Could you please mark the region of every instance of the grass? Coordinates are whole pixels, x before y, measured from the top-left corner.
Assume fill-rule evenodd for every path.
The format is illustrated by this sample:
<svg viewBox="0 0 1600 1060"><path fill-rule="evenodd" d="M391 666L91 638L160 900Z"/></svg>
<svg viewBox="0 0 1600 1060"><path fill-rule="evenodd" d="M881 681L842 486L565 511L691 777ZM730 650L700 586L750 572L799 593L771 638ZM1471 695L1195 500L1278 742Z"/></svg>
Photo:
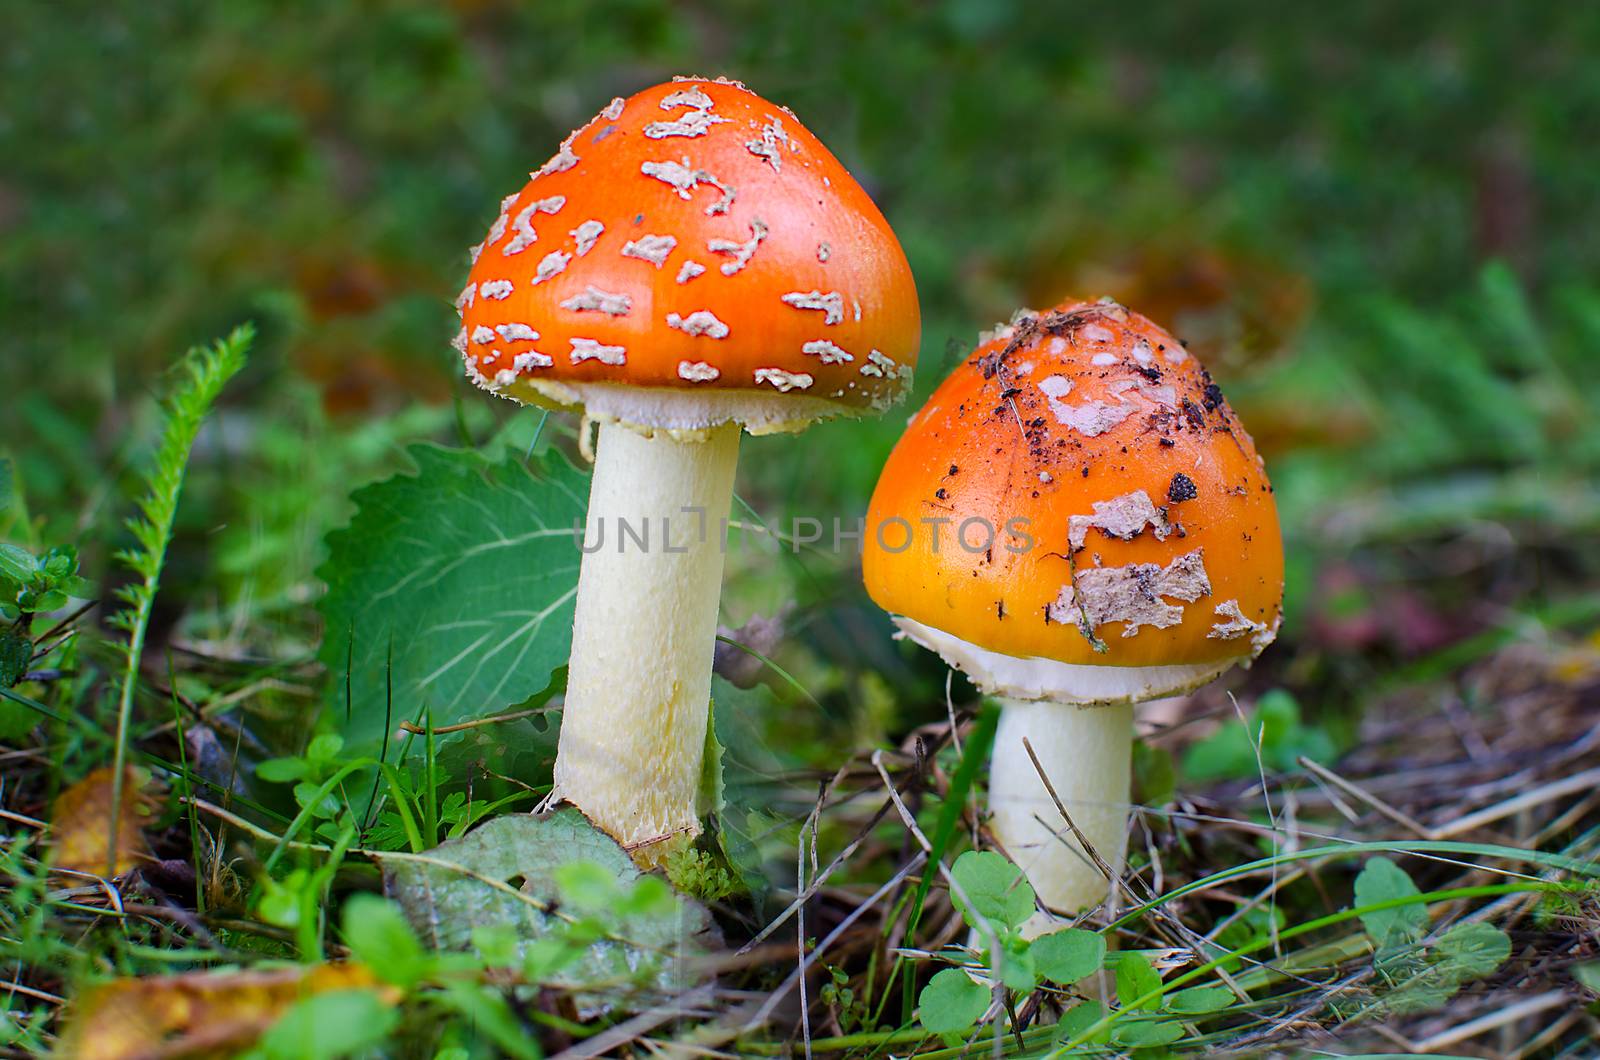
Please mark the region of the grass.
<svg viewBox="0 0 1600 1060"><path fill-rule="evenodd" d="M6 77L0 191L0 361L14 381L0 400L0 1055L165 1055L191 1035L238 1055L1117 1055L1589 1056L1600 1033L1600 736L1600 430L1587 405L1600 386L1592 138L1581 121L1596 94L1593 15L1570 8L1498 13L1368 5L1258 17L1247 7L1095 19L1001 2L888 5L478 4L300 12L233 0L198 10L103 11L83 27L44 6L25 16ZM370 601L438 555L471 547L436 520L467 497L500 522L555 510L578 450L574 422L466 395L450 358L448 303L495 202L594 105L680 69L730 73L794 107L878 198L907 248L926 310L918 401L992 321L1088 285L1185 330L1267 455L1290 554L1284 635L1253 669L1140 717L1130 864L1108 904L1070 927L1106 941L1086 970L956 897L1019 886L988 860L983 768L996 714L931 656L900 643L862 593L854 558L785 537L790 517L860 513L902 414L747 442L725 589L714 737L722 793L704 841L659 876L632 879L583 833L527 814L548 793L564 677L560 622L541 628L523 665L442 694L421 680L445 663L409 637L460 602L459 590L385 611ZM175 350L256 322L248 369L239 330L162 373ZM508 830L498 861L461 843L485 826ZM554 552L523 563L561 601ZM102 811L68 818L69 793Z"/></svg>

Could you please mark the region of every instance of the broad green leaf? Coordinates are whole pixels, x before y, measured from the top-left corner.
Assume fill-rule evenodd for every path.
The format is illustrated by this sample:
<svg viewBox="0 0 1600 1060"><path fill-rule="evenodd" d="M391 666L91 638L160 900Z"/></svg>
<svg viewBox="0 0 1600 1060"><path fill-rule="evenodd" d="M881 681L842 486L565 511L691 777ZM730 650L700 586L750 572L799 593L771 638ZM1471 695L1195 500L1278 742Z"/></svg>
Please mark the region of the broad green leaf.
<svg viewBox="0 0 1600 1060"><path fill-rule="evenodd" d="M1228 988L1217 986L1203 986L1181 990L1165 997L1165 1007L1174 1014L1195 1015L1219 1011L1228 1008L1235 1000L1235 995Z"/></svg>
<svg viewBox="0 0 1600 1060"><path fill-rule="evenodd" d="M370 966L375 974L386 982L405 988L412 987L429 973L432 963L402 912L393 902L368 893L359 893L347 901L341 914L345 941L355 956Z"/></svg>
<svg viewBox="0 0 1600 1060"><path fill-rule="evenodd" d="M1420 894L1410 876L1389 859L1381 856L1370 859L1354 883L1355 906L1362 907ZM1362 913L1360 918L1366 930L1378 947L1401 945L1418 939L1427 925L1427 912L1421 903Z"/></svg>
<svg viewBox="0 0 1600 1060"><path fill-rule="evenodd" d="M1115 973L1117 997L1122 1008L1155 1008L1160 1004L1159 999L1148 1000L1136 1005L1140 998L1161 988L1161 976L1144 955L1134 952L1114 954L1113 968Z"/></svg>
<svg viewBox="0 0 1600 1060"><path fill-rule="evenodd" d="M1063 1042L1072 1040L1102 1019L1106 1013L1100 1001L1086 999L1065 1012L1057 1023L1053 1037L1056 1042ZM1109 1040L1109 1029L1097 1033L1086 1040L1084 1044L1100 1044Z"/></svg>
<svg viewBox="0 0 1600 1060"><path fill-rule="evenodd" d="M1482 978L1491 974L1511 955L1511 941L1504 931L1487 923L1473 922L1455 925L1435 943L1434 952L1441 969L1461 980Z"/></svg>
<svg viewBox="0 0 1600 1060"><path fill-rule="evenodd" d="M266 759L256 766L256 773L259 778L270 783L284 783L301 779L306 775L307 767L303 759L292 757Z"/></svg>
<svg viewBox="0 0 1600 1060"><path fill-rule="evenodd" d="M1137 1048L1157 1047L1171 1044L1183 1036L1183 1027L1175 1020L1138 1020L1118 1024L1113 1027L1111 1037L1115 1044Z"/></svg>
<svg viewBox="0 0 1600 1060"><path fill-rule="evenodd" d="M1099 933L1082 929L1068 928L1036 938L1032 943L1031 950L1038 973L1046 979L1064 986L1073 984L1099 969L1106 953L1106 941Z"/></svg>
<svg viewBox="0 0 1600 1060"><path fill-rule="evenodd" d="M1011 990L1026 993L1031 992L1038 984L1038 975L1029 943L1019 935L1009 935L1001 939L1000 956L997 960L1000 977L1004 985Z"/></svg>
<svg viewBox="0 0 1600 1060"><path fill-rule="evenodd" d="M918 1017L925 1029L934 1034L960 1034L970 1029L987 1009L991 999L990 990L971 979L964 971L954 968L947 968L934 975L919 995Z"/></svg>
<svg viewBox="0 0 1600 1060"><path fill-rule="evenodd" d="M631 1006L685 987L692 976L686 960L702 951L711 920L702 906L680 898L663 907L654 901L632 915L615 909L573 923L574 912L547 912L574 896L556 881L579 887L609 873L608 894L634 887L641 873L615 841L594 829L577 810L567 809L544 819L520 813L494 818L459 839L450 840L426 852L429 863L397 858L384 860L386 893L396 900L424 944L440 951L471 951L474 929L505 927L515 932L522 961L537 950L549 984L572 989L581 1009L597 1013L636 989L642 997L627 997ZM573 960L561 947L577 933L603 935ZM584 869L570 869L575 863L590 863ZM513 894L492 884L508 885Z"/></svg>
<svg viewBox="0 0 1600 1060"><path fill-rule="evenodd" d="M555 451L535 459L534 471L512 457L495 464L475 452L416 445L408 450L418 470L355 491L356 513L349 525L328 535L328 560L318 571L329 587L319 605L326 631L320 657L334 675L333 687L342 693L348 660L349 714L336 698L334 706L350 754L377 754L385 738L387 688L392 683L388 728L429 708L436 728L493 713L543 691L568 655L580 555L573 532L585 512L588 479Z"/></svg>
<svg viewBox="0 0 1600 1060"><path fill-rule="evenodd" d="M342 990L317 994L295 1003L263 1036L254 1054L266 1060L332 1060L372 1048L386 1039L398 1022L398 1013L371 990Z"/></svg>
<svg viewBox="0 0 1600 1060"><path fill-rule="evenodd" d="M952 889L952 899L968 924L976 929L981 927L980 918L990 920L1006 928L1016 928L1029 918L1035 910L1035 893L1019 868L999 854L991 851L968 851L957 857L950 871L960 889L959 893Z"/></svg>
<svg viewBox="0 0 1600 1060"><path fill-rule="evenodd" d="M37 561L33 555L21 547L0 542L0 578L21 585L27 584L39 569Z"/></svg>
<svg viewBox="0 0 1600 1060"><path fill-rule="evenodd" d="M305 758L310 761L328 761L334 759L343 748L343 738L335 733L322 733L314 737L310 742L305 753Z"/></svg>

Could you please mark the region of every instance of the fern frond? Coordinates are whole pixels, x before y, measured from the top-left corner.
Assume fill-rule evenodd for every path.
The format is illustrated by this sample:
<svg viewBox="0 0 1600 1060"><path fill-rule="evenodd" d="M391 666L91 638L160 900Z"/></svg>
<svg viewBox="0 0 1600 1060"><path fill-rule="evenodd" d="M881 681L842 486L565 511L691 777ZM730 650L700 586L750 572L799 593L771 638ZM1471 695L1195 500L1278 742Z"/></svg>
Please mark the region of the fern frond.
<svg viewBox="0 0 1600 1060"><path fill-rule="evenodd" d="M109 619L112 626L126 632L123 673L119 695L108 865L115 869L131 713L146 633L173 526L190 452L203 420L225 384L243 367L255 333L252 325L244 324L211 346L191 349L179 364L171 391L163 407L163 429L153 464L145 476L137 514L124 522L139 547L119 551L116 558L137 575L137 580L119 589L116 595L127 606Z"/></svg>

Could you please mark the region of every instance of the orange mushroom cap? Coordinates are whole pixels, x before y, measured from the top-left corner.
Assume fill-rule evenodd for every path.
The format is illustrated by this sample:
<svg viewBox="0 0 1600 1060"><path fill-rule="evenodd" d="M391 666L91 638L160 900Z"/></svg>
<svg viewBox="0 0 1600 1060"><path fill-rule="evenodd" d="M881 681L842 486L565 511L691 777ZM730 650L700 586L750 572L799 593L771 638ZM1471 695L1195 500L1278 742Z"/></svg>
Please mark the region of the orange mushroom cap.
<svg viewBox="0 0 1600 1060"><path fill-rule="evenodd" d="M730 80L681 79L617 99L571 136L520 192L506 198L485 242L473 250L474 268L457 304L464 324L455 341L474 383L511 398L652 428L694 431L732 420L760 432L800 428L821 417L887 407L909 388L920 337L920 313L909 266L889 225L861 187L794 115Z"/></svg>
<svg viewBox="0 0 1600 1060"><path fill-rule="evenodd" d="M1235 662L1252 660L1273 639L1279 621L1283 578L1282 546L1273 493L1252 442L1207 371L1161 327L1113 302L1070 302L1042 314L1026 314L978 347L914 415L881 474L869 511L863 570L868 593L914 637L968 672L990 691L1028 698L1110 702L1167 694L1199 685Z"/></svg>

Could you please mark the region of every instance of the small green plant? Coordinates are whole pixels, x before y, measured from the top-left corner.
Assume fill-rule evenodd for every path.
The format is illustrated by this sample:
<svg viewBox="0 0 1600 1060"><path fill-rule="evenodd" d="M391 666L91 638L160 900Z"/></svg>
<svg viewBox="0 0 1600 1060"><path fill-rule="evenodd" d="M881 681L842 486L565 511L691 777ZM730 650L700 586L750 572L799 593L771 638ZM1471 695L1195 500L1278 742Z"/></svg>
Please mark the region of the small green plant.
<svg viewBox="0 0 1600 1060"><path fill-rule="evenodd" d="M134 699L147 629L172 533L189 456L201 425L224 385L243 367L254 336L254 327L244 324L211 346L192 348L180 363L178 380L165 404L161 439L138 503L139 513L125 522L137 545L117 552L117 558L137 576L116 592L125 607L109 621L126 635L118 703L112 805L113 821L120 817ZM118 828L112 825L108 863L115 865Z"/></svg>
<svg viewBox="0 0 1600 1060"><path fill-rule="evenodd" d="M1334 754L1333 740L1325 730L1303 722L1300 705L1290 693L1279 688L1262 694L1241 725L1236 719L1228 720L1216 732L1192 745L1183 757L1182 768L1185 777L1195 781L1254 778L1262 767L1275 772L1294 769L1300 756L1316 760L1330 760Z"/></svg>
<svg viewBox="0 0 1600 1060"><path fill-rule="evenodd" d="M1030 940L1020 931L1035 911L1035 893L1019 868L995 852L966 851L951 866L952 898L966 923L978 934L981 948L976 966L962 955L956 966L935 973L919 996L919 1018L925 1029L943 1037L953 1046L966 1037L995 1001L1005 1002L1007 991L1030 993L1043 981L1067 988L1101 968L1106 953L1104 937L1092 931L1068 928Z"/></svg>
<svg viewBox="0 0 1600 1060"><path fill-rule="evenodd" d="M1379 1009L1405 1015L1440 1008L1466 984L1491 975L1511 954L1511 942L1503 930L1482 922L1460 922L1432 940L1426 940L1429 922L1425 906L1416 902L1362 912L1360 919L1375 948L1374 962L1380 978L1389 990L1378 998ZM1366 865L1355 881L1355 902L1359 909L1415 897L1421 893L1407 873L1386 857L1374 857Z"/></svg>
<svg viewBox="0 0 1600 1060"><path fill-rule="evenodd" d="M953 901L981 942L977 961L951 955L957 965L937 971L920 993L918 1015L922 1026L954 1047L969 1037L989 1010L1015 1012L1014 994L1026 995L1043 986L1069 1002L1076 984L1104 968L1113 978L1118 1006L1111 1020L1100 1001L1080 998L1066 1008L1052 1035L1056 1043L1110 1044L1127 1049L1159 1048L1183 1038L1186 1021L1228 1009L1237 999L1233 989L1203 984L1164 994L1161 974L1145 952L1108 952L1101 933L1070 927L1028 939L1021 930L1035 911L1035 894L1020 869L997 853L967 851L951 867Z"/></svg>
<svg viewBox="0 0 1600 1060"><path fill-rule="evenodd" d="M50 655L67 644L74 629L71 614L41 632L33 628L35 616L65 609L72 599L90 598L94 587L79 575L78 549L70 544L57 545L40 554L22 546L0 542L0 688L13 688L26 679L43 680L47 676L35 670ZM15 739L26 733L40 718L35 712L9 699L0 699L0 740ZM14 511L14 475L10 459L0 460L0 528L4 528Z"/></svg>

